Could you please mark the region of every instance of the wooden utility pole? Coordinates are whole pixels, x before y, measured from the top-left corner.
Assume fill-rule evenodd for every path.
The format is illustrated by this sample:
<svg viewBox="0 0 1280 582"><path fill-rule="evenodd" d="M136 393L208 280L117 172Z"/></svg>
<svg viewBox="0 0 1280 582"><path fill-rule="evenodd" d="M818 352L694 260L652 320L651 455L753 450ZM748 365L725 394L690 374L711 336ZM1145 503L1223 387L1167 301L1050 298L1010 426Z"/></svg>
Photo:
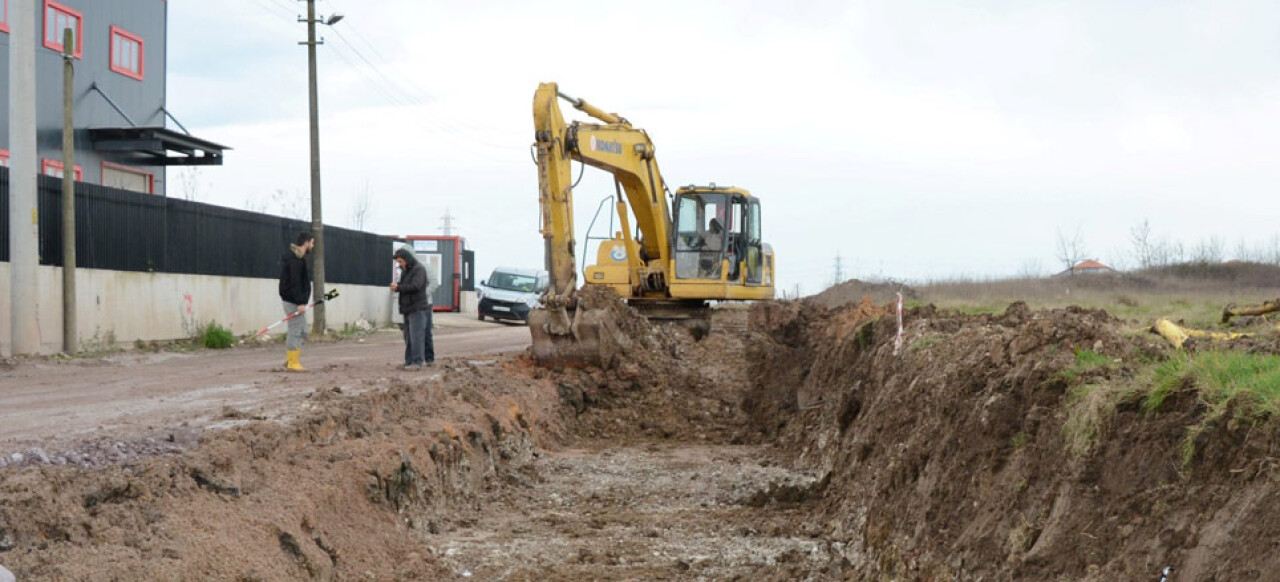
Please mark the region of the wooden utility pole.
<svg viewBox="0 0 1280 582"><path fill-rule="evenodd" d="M74 355L78 350L76 307L76 270L75 167L74 120L73 111L74 99L73 90L74 70L73 57L76 39L71 28L64 30L63 113L63 133L62 137L63 161L62 196L62 225L63 319L63 353Z"/></svg>
<svg viewBox="0 0 1280 582"><path fill-rule="evenodd" d="M325 293L325 262L324 227L322 219L318 111L316 39L315 29L316 25L315 0L307 0L307 19L308 39L305 43L308 49L309 78L310 128L311 213L312 228L311 232L315 239L312 263L313 285L313 298L323 297ZM316 337L323 336L326 328L325 303L320 303L313 308L314 315L311 336Z"/></svg>

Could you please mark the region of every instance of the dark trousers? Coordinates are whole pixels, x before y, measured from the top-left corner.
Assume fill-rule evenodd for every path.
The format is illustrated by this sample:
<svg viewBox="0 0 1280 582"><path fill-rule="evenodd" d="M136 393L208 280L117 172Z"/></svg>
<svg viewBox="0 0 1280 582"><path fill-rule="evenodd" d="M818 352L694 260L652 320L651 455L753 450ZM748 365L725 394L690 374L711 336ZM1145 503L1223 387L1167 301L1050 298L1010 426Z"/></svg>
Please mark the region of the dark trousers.
<svg viewBox="0 0 1280 582"><path fill-rule="evenodd" d="M404 315L405 321L402 325L402 333L405 343L405 365L421 364L434 362L435 357L432 334L432 310L428 309L416 311Z"/></svg>

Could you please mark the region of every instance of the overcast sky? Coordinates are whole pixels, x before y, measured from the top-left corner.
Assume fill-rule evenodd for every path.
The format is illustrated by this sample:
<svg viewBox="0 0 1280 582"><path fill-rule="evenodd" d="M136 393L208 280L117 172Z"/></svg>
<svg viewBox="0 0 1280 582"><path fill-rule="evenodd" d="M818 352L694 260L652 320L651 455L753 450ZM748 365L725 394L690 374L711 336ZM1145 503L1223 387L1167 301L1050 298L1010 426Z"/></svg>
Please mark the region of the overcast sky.
<svg viewBox="0 0 1280 582"><path fill-rule="evenodd" d="M320 0L320 14L343 13L318 50L325 223L349 226L356 201L367 189L373 207L365 229L386 234L437 234L447 208L476 255L482 276L496 265L541 266L536 170L530 158L533 93L540 81L558 81L563 91L625 116L652 136L665 180L673 186L711 182L748 188L764 202L764 235L777 253L779 288L814 293L830 282L837 252L848 276L922 279L1057 271L1056 239L1079 232L1091 256L1113 264L1130 262L1129 229L1146 219L1158 236L1193 242L1218 236L1231 251L1241 241L1258 247L1274 239L1280 220L1280 161L1280 4L1273 2L1080 1L1072 2L747 1L541 2L443 2L420 0ZM168 106L194 134L232 147L222 167L201 169L194 187L172 171L168 193L228 206L307 209L309 186L306 74L305 27L295 21L306 5L292 0L170 1ZM600 199L613 192L608 175L590 168L576 193L579 238Z"/></svg>

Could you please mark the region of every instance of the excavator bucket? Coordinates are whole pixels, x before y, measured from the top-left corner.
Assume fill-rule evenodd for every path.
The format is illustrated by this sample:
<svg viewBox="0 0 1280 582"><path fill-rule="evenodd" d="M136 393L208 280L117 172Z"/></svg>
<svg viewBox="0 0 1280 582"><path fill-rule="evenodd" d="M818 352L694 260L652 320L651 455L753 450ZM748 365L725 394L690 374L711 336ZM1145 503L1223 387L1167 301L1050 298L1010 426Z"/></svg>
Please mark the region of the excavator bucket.
<svg viewBox="0 0 1280 582"><path fill-rule="evenodd" d="M606 289L590 289L579 293L571 302L574 307L566 307L553 300L550 306L535 309L530 313L528 322L532 338L533 355L539 364L549 368L587 367L612 368L622 354L632 349L634 342L626 330L631 327L625 319L644 320L641 316L626 307L613 291Z"/></svg>
<svg viewBox="0 0 1280 582"><path fill-rule="evenodd" d="M563 308L539 309L530 312L528 323L532 338L533 355L540 365L551 368L598 367L606 370L612 367L621 353L631 345L631 340L621 330L617 324L613 312L607 309L580 308L572 311Z"/></svg>

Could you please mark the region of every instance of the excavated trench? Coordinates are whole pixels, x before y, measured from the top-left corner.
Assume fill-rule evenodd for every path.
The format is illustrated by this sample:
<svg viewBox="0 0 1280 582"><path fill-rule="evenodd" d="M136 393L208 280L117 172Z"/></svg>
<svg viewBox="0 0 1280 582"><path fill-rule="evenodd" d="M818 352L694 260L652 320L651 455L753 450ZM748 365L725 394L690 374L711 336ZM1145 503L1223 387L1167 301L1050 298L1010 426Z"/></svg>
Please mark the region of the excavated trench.
<svg viewBox="0 0 1280 582"><path fill-rule="evenodd" d="M1175 394L1158 415L1132 404L1119 407L1088 453L1072 453L1063 441L1077 385L1123 380L1137 361L1161 357L1165 348L1101 312L1074 309L1032 312L1017 303L1001 316L968 316L920 308L906 313L902 335L885 309L866 302L836 307L780 302L716 311L715 333L701 341L633 319L623 323L637 344L609 369L547 371L525 356L488 361L455 360L422 377L384 381L358 396L325 389L308 396L298 419L285 423L249 418L226 430L207 431L193 449L96 468L42 466L0 469L0 562L24 580L286 580L612 579L679 580L1156 580L1161 567L1175 565L1179 580L1263 580L1280 565L1280 473L1274 460L1280 437L1262 425L1222 422L1204 432L1197 457L1184 464L1179 453L1187 424L1205 413L1193 396ZM1104 355L1115 364L1077 374L1072 368L1081 349Z"/></svg>

